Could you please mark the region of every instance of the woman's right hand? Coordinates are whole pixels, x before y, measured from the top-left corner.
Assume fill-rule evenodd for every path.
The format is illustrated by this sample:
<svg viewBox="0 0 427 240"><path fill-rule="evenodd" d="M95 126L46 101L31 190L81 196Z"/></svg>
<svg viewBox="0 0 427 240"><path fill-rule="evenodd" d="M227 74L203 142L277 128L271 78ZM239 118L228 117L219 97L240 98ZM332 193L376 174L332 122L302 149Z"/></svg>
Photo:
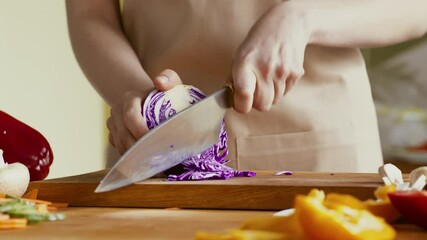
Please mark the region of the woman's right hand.
<svg viewBox="0 0 427 240"><path fill-rule="evenodd" d="M112 106L110 112L110 116L107 120L107 127L109 131L109 142L118 150L120 154L124 154L136 141L148 132L148 128L145 120L142 116L142 106L144 101L148 94L140 92L127 92L120 103ZM168 69L166 69L156 76L153 81L155 88L161 91L166 91L182 83L181 79L175 71Z"/></svg>

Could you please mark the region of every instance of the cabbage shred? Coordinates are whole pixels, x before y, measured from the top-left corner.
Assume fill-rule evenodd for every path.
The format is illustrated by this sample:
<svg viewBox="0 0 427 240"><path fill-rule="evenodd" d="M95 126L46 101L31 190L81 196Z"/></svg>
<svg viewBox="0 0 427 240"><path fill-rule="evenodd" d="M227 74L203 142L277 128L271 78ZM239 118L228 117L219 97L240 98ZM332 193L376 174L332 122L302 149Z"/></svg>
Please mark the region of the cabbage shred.
<svg viewBox="0 0 427 240"><path fill-rule="evenodd" d="M232 177L251 177L256 175L256 172L244 171L239 171L225 165L230 161L226 159L228 152L227 145L228 137L225 128L225 123L223 120L219 134L219 142L208 149L197 155L185 160L180 164L164 172L168 175L168 180L172 181L189 180L220 179L228 179ZM152 129L177 113L184 109L175 109L172 102L175 100L169 99L165 92L155 90L149 94L149 95L145 101L142 114L146 121L148 129ZM190 86L177 86L182 88L187 93L183 95L188 107L202 100L206 95L197 88Z"/></svg>

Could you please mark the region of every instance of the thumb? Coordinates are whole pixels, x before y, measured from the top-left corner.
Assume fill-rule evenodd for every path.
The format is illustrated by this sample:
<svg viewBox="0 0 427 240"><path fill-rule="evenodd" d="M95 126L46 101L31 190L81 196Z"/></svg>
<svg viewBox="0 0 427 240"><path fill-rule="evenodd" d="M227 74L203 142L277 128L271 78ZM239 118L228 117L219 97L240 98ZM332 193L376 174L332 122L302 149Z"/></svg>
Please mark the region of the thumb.
<svg viewBox="0 0 427 240"><path fill-rule="evenodd" d="M171 89L177 85L181 85L182 81L179 76L175 71L168 69L161 71L161 73L157 76L156 76L153 82L156 89L157 89L161 91L166 91Z"/></svg>

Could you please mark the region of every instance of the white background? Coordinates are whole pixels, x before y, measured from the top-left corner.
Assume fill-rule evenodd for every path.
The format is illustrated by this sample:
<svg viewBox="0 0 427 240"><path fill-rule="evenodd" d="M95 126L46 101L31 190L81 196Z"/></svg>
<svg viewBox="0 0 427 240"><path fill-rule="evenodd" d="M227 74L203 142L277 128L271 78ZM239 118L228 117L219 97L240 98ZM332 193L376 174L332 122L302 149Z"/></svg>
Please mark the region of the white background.
<svg viewBox="0 0 427 240"><path fill-rule="evenodd" d="M0 109L21 120L39 131L49 140L55 157L49 178L78 174L101 169L104 165L104 149L106 144L105 129L105 106L101 99L84 77L73 55L68 36L64 1L52 0L35 1L23 0L15 0L7 1L1 0L0 5Z"/></svg>

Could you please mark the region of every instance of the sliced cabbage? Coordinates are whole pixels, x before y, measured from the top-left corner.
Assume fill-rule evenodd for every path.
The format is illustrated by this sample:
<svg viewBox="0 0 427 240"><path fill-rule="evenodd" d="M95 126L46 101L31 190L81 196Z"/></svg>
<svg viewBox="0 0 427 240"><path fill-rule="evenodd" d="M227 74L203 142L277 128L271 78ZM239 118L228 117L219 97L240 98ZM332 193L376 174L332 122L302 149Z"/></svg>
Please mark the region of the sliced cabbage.
<svg viewBox="0 0 427 240"><path fill-rule="evenodd" d="M257 175L253 172L245 171L238 171L225 165L230 161L225 159L228 155L227 144L227 133L225 129L225 125L223 120L219 136L219 142L201 153L186 160L182 163L164 172L168 175L168 180L172 181L187 180L220 179L226 179L237 176L251 177ZM192 86L183 85L179 85L168 91L164 92L155 90L150 93L143 105L142 114L146 121L148 128L152 129L177 113L202 100L206 95L198 89Z"/></svg>

